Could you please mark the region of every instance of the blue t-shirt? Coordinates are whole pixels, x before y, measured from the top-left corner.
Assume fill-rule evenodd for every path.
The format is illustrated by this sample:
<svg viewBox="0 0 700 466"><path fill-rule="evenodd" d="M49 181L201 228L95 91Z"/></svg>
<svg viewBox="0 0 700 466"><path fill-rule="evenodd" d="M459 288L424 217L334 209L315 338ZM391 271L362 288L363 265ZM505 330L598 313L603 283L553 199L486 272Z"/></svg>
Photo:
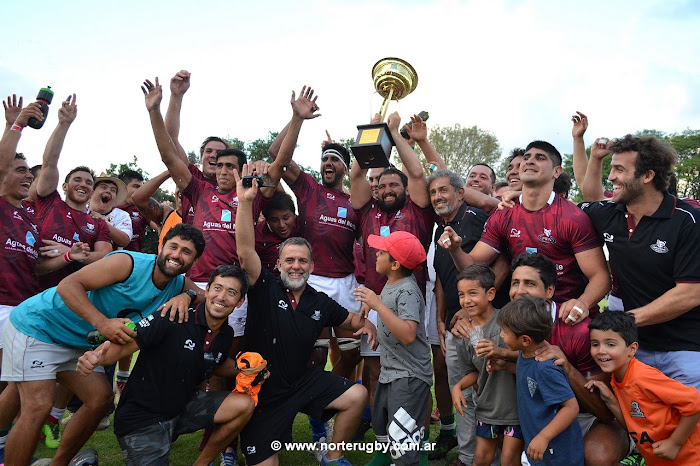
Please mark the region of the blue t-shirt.
<svg viewBox="0 0 700 466"><path fill-rule="evenodd" d="M561 367L555 366L552 360L538 362L533 358L524 358L521 352L517 360L516 373L517 397L520 424L525 441L525 448L552 420L559 410L561 404L575 396ZM584 458L583 437L578 423L575 419L570 426L552 440L545 451L543 461L537 462L528 457L529 462L533 465L559 465L566 466L584 464Z"/></svg>
<svg viewBox="0 0 700 466"><path fill-rule="evenodd" d="M153 284L152 278L157 256L153 255L121 250L109 254L128 254L133 260L132 272L126 280L87 292L88 298L97 309L109 318L121 317L120 313L125 310L138 310L143 317L153 314L160 306L173 297L182 292L185 278L181 275L172 279L162 291ZM65 303L53 287L22 302L11 312L9 319L18 331L26 335L46 343L77 348L91 348L86 339L87 334L95 328L72 311ZM122 315L137 321L141 319L137 314Z"/></svg>

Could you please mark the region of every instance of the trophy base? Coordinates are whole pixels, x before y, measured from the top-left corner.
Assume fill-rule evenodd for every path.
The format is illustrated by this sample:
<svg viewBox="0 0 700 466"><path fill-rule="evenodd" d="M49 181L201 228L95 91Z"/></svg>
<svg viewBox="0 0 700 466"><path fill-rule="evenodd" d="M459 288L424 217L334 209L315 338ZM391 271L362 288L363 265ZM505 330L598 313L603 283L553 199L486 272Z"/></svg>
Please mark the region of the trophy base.
<svg viewBox="0 0 700 466"><path fill-rule="evenodd" d="M395 144L387 124L385 123L358 125L357 127L359 131L355 143L351 148L353 154L362 169L376 168L381 167L389 167L391 150Z"/></svg>

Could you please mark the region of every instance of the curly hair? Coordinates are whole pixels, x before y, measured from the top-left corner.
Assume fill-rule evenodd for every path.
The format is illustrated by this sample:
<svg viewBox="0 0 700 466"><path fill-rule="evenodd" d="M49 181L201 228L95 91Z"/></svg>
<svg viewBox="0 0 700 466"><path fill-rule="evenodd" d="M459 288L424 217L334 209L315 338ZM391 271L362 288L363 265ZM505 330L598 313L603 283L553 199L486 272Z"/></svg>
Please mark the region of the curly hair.
<svg viewBox="0 0 700 466"><path fill-rule="evenodd" d="M663 142L652 136L635 136L628 134L622 138L614 139L607 148L613 153L637 152L637 156L635 162L635 177L638 178L650 170L654 172L653 184L658 191L665 191L669 186L671 176L673 172L673 168L677 161L677 153L671 146Z"/></svg>

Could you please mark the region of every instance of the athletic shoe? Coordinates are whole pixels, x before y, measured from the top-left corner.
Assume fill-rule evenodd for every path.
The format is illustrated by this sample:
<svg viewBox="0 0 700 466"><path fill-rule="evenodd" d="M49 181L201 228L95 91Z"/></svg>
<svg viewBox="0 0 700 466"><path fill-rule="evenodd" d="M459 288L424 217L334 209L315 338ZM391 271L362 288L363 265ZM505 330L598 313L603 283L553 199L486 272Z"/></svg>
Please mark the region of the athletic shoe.
<svg viewBox="0 0 700 466"><path fill-rule="evenodd" d="M639 452L634 451L634 452L630 454L618 463L622 466L643 466L646 464L644 459Z"/></svg>
<svg viewBox="0 0 700 466"><path fill-rule="evenodd" d="M343 456L335 460L328 460L325 454L324 454L320 462L320 466L352 466L352 464Z"/></svg>
<svg viewBox="0 0 700 466"><path fill-rule="evenodd" d="M72 411L67 411L67 416L63 418L60 422L61 425L64 426L69 422L72 417L74 413L70 412Z"/></svg>
<svg viewBox="0 0 700 466"><path fill-rule="evenodd" d="M445 434L441 432L438 436L435 443L435 448L429 452L428 457L430 461L445 458L448 452L458 445L456 435Z"/></svg>
<svg viewBox="0 0 700 466"><path fill-rule="evenodd" d="M362 442L367 431L372 428L370 421L363 420L358 427L352 438L352 442Z"/></svg>
<svg viewBox="0 0 700 466"><path fill-rule="evenodd" d="M81 451L73 457L69 464L72 466L98 466L99 463L98 458L98 454L96 450L92 448L88 448Z"/></svg>
<svg viewBox="0 0 700 466"><path fill-rule="evenodd" d="M105 415L96 428L97 431L107 430L110 426L110 421L109 414Z"/></svg>
<svg viewBox="0 0 700 466"><path fill-rule="evenodd" d="M39 458L41 459L32 458L32 462L29 464L32 466L48 466L51 464L52 458Z"/></svg>
<svg viewBox="0 0 700 466"><path fill-rule="evenodd" d="M318 441L314 442L314 448L313 453L317 461L321 462L327 449L322 447L322 445L326 443L326 437L321 437Z"/></svg>
<svg viewBox="0 0 700 466"><path fill-rule="evenodd" d="M430 422L430 424L439 424L440 422L440 413L438 408L436 408L431 415Z"/></svg>
<svg viewBox="0 0 700 466"><path fill-rule="evenodd" d="M220 466L237 466L238 462L237 452L222 452L220 455Z"/></svg>
<svg viewBox="0 0 700 466"><path fill-rule="evenodd" d="M46 422L42 428L42 432L45 437L44 442L47 448L53 449L57 449L59 445L61 440L61 436L60 425L57 421L57 423Z"/></svg>

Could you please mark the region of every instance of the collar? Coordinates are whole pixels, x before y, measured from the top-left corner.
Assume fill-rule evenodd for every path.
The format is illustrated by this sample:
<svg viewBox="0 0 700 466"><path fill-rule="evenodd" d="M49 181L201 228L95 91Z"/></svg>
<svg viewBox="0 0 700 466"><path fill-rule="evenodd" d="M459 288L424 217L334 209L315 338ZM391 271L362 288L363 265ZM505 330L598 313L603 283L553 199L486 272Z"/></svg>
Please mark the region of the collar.
<svg viewBox="0 0 700 466"><path fill-rule="evenodd" d="M556 195L554 191L552 191L547 201L547 204L550 205L553 203L556 197ZM521 193L518 199L521 206L523 205L523 194Z"/></svg>
<svg viewBox="0 0 700 466"><path fill-rule="evenodd" d="M205 304L207 303L203 302L197 306L194 310L195 323L198 325L209 329L206 319Z"/></svg>
<svg viewBox="0 0 700 466"><path fill-rule="evenodd" d="M656 218L671 218L676 208L677 198L666 191L663 198L661 203L657 209L653 214L647 217ZM626 204L617 203L616 210L622 212L627 212L627 208Z"/></svg>
<svg viewBox="0 0 700 466"><path fill-rule="evenodd" d="M459 207L455 216L451 221L447 222L441 216L440 221L440 225L447 226L459 223L462 219L463 220L466 212L469 207L466 202L462 201L461 205Z"/></svg>

